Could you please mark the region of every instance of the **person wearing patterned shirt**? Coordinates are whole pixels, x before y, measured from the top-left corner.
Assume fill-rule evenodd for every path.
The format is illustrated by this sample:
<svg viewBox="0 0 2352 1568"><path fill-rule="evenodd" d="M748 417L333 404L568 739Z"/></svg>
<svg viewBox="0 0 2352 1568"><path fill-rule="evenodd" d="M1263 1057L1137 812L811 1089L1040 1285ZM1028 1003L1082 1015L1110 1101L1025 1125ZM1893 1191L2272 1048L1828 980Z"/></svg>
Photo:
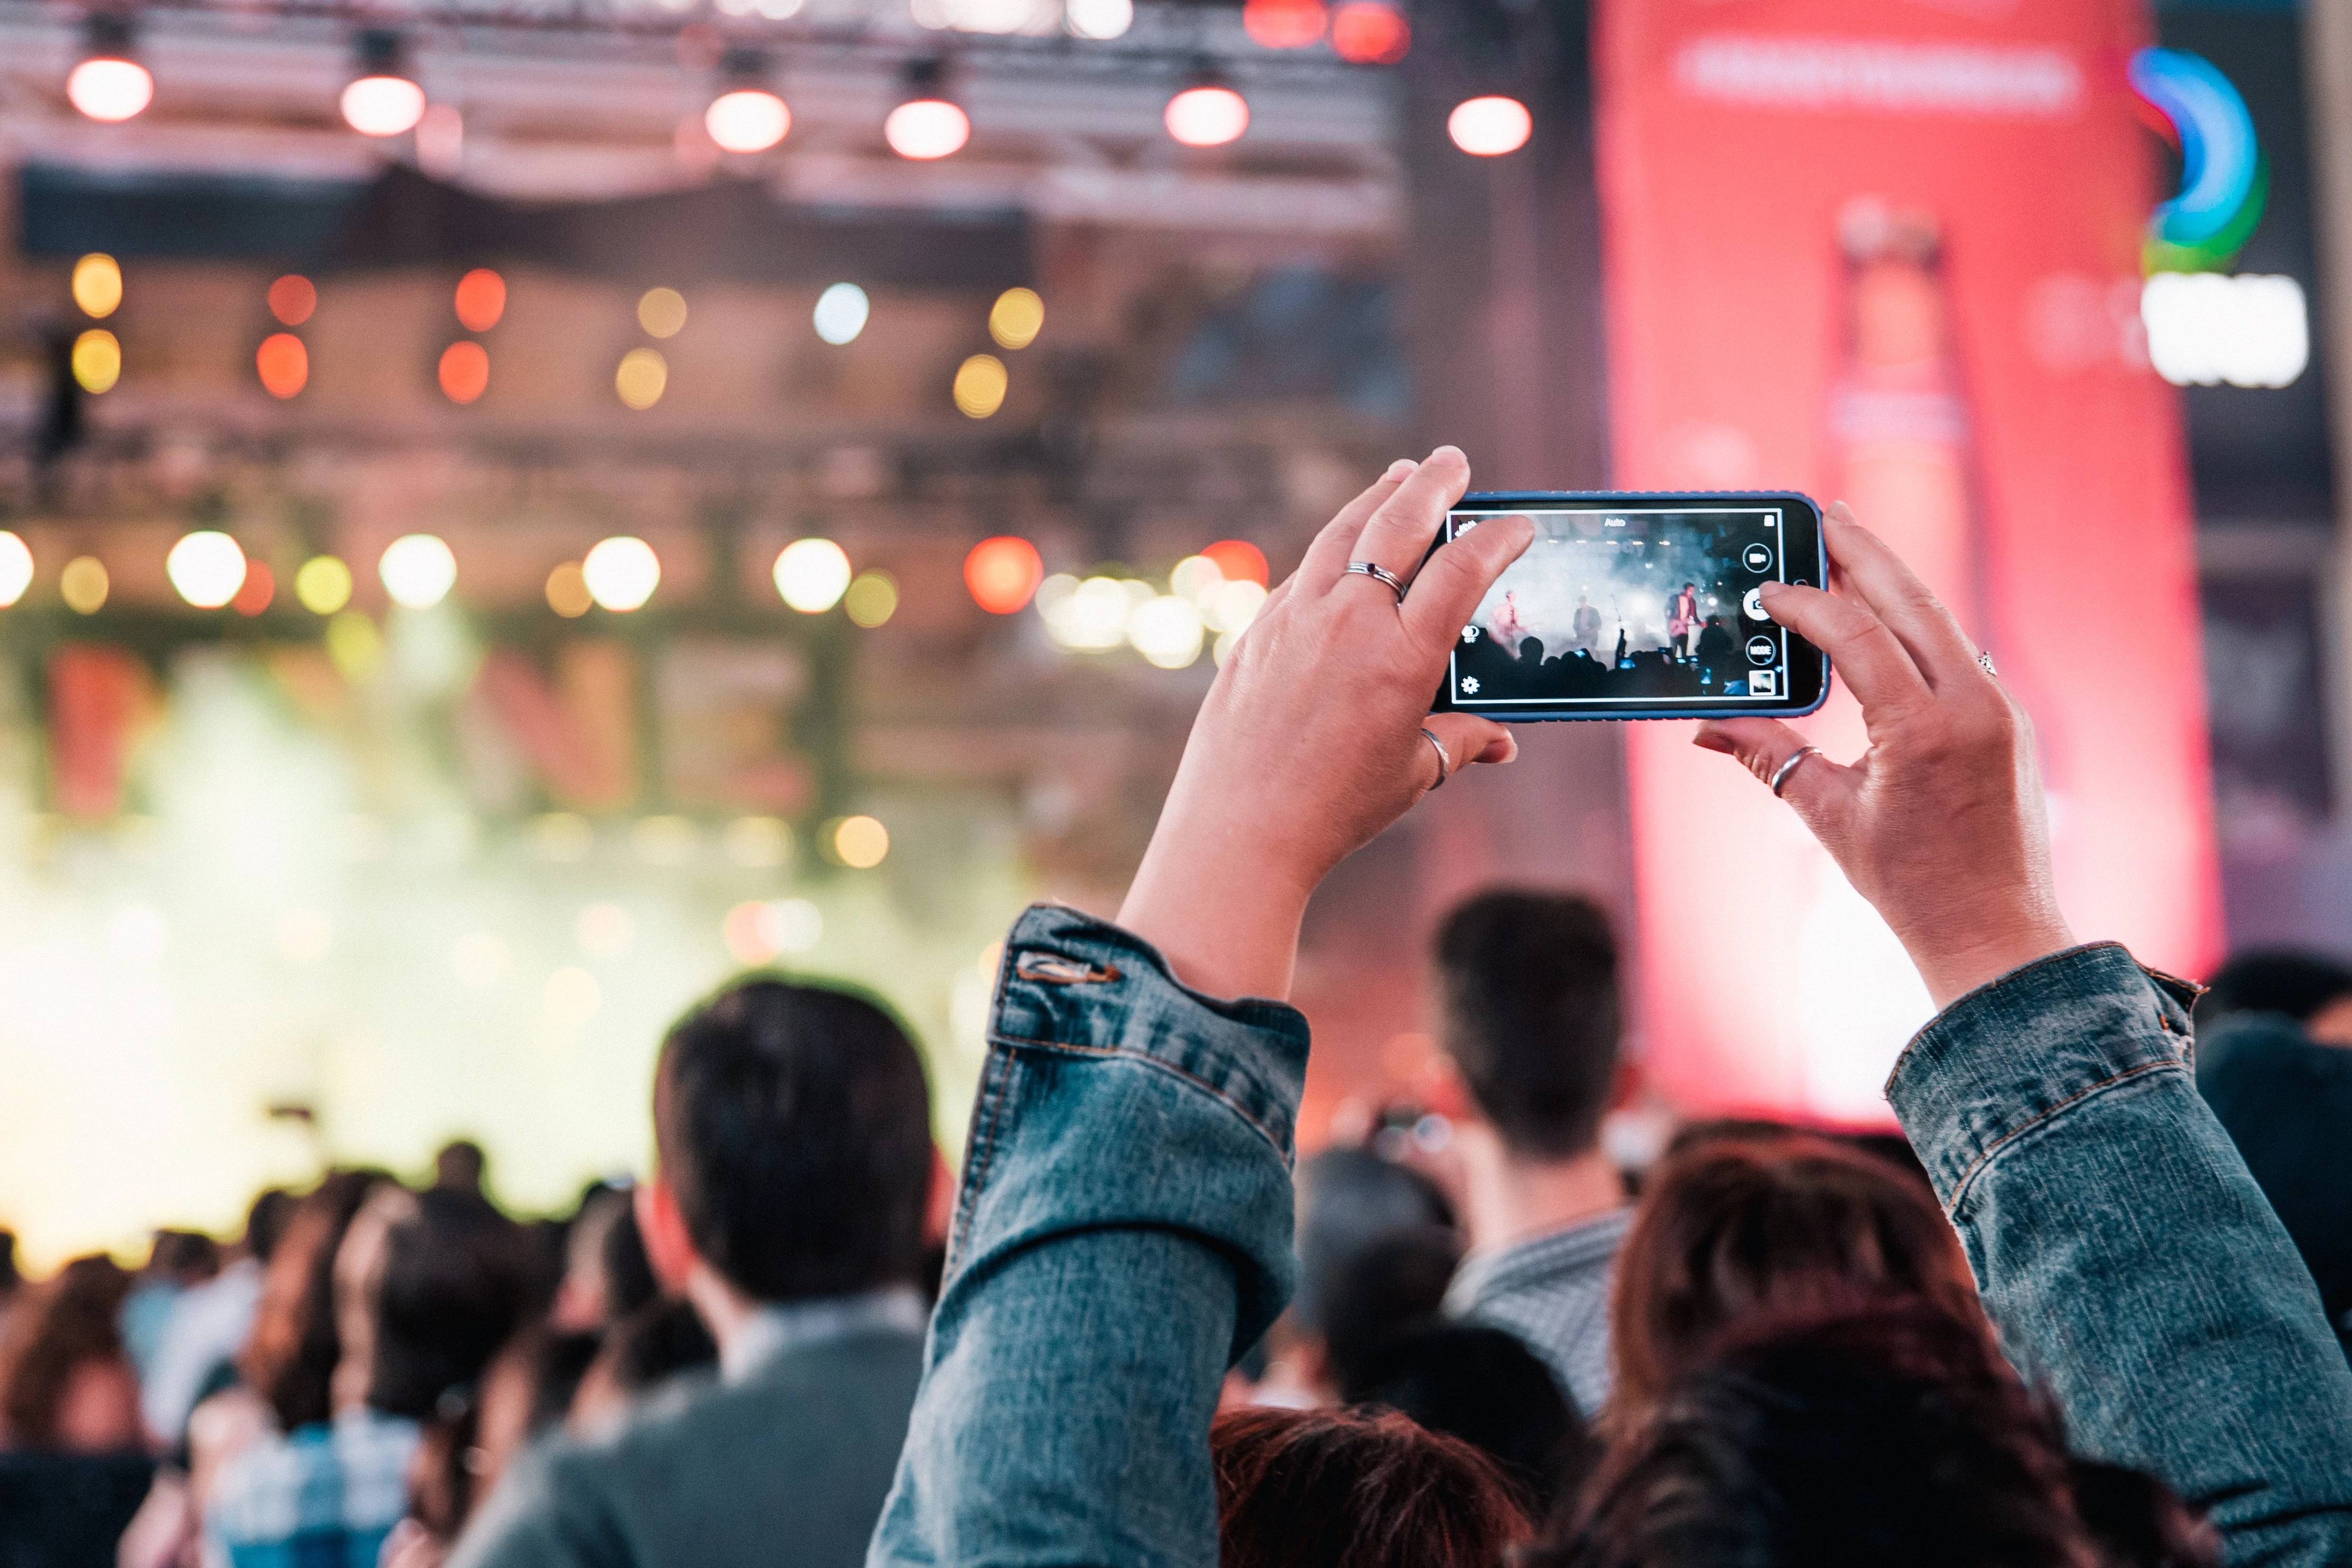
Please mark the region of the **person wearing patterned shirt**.
<svg viewBox="0 0 2352 1568"><path fill-rule="evenodd" d="M1608 1302L1612 1263L1632 1220L1623 1178L1600 1149L1601 1121L1619 1093L1621 1016L1615 942L1606 914L1582 896L1498 889L1468 899L1442 921L1433 946L1438 1040L1456 1091L1446 1096L1456 1117L1465 1178L1464 1215L1472 1248L1448 1290L1444 1310L1455 1320L1497 1326L1517 1335L1549 1366L1567 1397L1590 1419L1605 1401L1609 1386Z"/></svg>

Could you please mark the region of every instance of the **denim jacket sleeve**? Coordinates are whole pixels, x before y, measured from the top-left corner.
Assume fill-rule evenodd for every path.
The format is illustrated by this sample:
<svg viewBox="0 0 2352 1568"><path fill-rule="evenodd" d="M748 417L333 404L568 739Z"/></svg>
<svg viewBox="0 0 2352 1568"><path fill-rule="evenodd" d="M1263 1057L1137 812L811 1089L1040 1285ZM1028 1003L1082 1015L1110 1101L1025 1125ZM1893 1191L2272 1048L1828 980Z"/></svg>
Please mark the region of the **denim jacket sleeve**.
<svg viewBox="0 0 2352 1568"><path fill-rule="evenodd" d="M1308 1050L1304 1018L1276 1003L1212 1001L1176 983L1154 949L1121 930L1068 909L1036 905L1021 916L1006 943L945 1278L906 1446L868 1556L869 1568L891 1564L1216 1567L1219 1545L1207 1435L1225 1368L1276 1317L1292 1289L1292 1133Z"/></svg>
<svg viewBox="0 0 2352 1568"><path fill-rule="evenodd" d="M1895 1066L1888 1096L1958 1231L2009 1358L2058 1401L2077 1450L2156 1473L2211 1517L2232 1565L2352 1563L2352 1375L2326 1323L2311 1278L2232 1145L2199 1094L2189 1068L2190 1028L2181 996L2112 944L2055 954L1961 998L1923 1030Z"/></svg>

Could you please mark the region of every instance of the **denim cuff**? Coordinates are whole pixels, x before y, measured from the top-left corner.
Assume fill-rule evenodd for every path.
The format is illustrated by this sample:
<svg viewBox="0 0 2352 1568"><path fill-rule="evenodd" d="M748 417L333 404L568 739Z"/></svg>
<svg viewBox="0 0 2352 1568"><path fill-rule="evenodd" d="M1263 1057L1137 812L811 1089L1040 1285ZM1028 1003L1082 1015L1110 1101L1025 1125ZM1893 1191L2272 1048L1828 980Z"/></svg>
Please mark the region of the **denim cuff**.
<svg viewBox="0 0 2352 1568"><path fill-rule="evenodd" d="M2188 1006L2197 988L2141 967L2120 944L2102 943L2070 949L2033 962L1971 992L1942 1011L1907 1046L1886 1085L1889 1101L1948 1210L1958 1210L1976 1176L2013 1141L2112 1086L2150 1072L2189 1071L2191 1036Z"/></svg>

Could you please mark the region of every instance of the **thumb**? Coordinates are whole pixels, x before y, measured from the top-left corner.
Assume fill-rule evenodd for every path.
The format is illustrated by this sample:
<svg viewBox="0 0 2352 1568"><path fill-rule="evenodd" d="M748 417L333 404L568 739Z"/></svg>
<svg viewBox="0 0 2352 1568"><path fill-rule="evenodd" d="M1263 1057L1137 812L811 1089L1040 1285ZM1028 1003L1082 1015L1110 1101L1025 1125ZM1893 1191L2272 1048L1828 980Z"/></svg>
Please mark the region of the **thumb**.
<svg viewBox="0 0 2352 1568"><path fill-rule="evenodd" d="M1518 749L1515 737L1507 727L1495 720L1475 715L1448 713L1425 716L1423 726L1436 737L1451 761L1450 777L1475 763L1503 764L1516 760Z"/></svg>
<svg viewBox="0 0 2352 1568"><path fill-rule="evenodd" d="M1756 716L1703 721L1694 738L1694 745L1730 756L1768 785L1777 778L1781 781L1779 793L1818 834L1824 816L1853 789L1852 768L1835 763L1813 748L1798 731L1780 720ZM1784 774L1780 770L1801 753L1808 753Z"/></svg>

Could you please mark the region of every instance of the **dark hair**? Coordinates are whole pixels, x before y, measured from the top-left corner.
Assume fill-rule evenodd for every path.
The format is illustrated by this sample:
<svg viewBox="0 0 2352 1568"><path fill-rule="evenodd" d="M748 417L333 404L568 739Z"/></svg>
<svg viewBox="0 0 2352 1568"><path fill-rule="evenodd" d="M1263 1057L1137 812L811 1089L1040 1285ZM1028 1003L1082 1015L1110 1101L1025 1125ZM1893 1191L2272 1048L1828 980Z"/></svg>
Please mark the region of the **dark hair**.
<svg viewBox="0 0 2352 1568"><path fill-rule="evenodd" d="M478 1192L482 1186L487 1168L487 1156L480 1145L470 1139L460 1138L445 1145L436 1153L434 1186Z"/></svg>
<svg viewBox="0 0 2352 1568"><path fill-rule="evenodd" d="M383 1263L370 1301L376 1333L366 1403L383 1413L421 1419L434 1413L446 1392L469 1386L515 1331L529 1303L533 1285L533 1267L522 1229L478 1193L462 1188L438 1187L414 1195L414 1207L387 1226Z"/></svg>
<svg viewBox="0 0 2352 1568"><path fill-rule="evenodd" d="M331 1382L342 1348L334 1312L332 1270L342 1239L368 1194L381 1178L373 1172L345 1171L330 1174L311 1192L298 1200L270 1258L253 1327L237 1362L242 1379L269 1406L282 1432L327 1420L331 1413Z"/></svg>
<svg viewBox="0 0 2352 1568"><path fill-rule="evenodd" d="M1292 1308L1302 1323L1318 1332L1326 1328L1329 1312L1341 1307L1360 1283L1343 1285L1341 1276L1369 1249L1398 1233L1433 1230L1451 1232L1455 1221L1451 1206L1435 1184L1421 1173L1360 1148L1328 1149L1302 1162L1297 1171L1298 1213L1295 1249L1300 1263L1300 1280Z"/></svg>
<svg viewBox="0 0 2352 1568"><path fill-rule="evenodd" d="M178 1283L190 1284L210 1278L219 1268L220 1253L219 1244L209 1236L198 1232L163 1228L152 1232L150 1256L142 1275L167 1278Z"/></svg>
<svg viewBox="0 0 2352 1568"><path fill-rule="evenodd" d="M2207 992L2199 998L2195 1011L2198 1024L2209 1024L2228 1014L2245 1012L2280 1013L2299 1022L2306 1021L2331 1002L2352 992L2352 967L2330 956L2289 949L2256 949L2231 956L2213 977Z"/></svg>
<svg viewBox="0 0 2352 1568"><path fill-rule="evenodd" d="M267 1267L292 1218L299 1201L285 1188L272 1187L258 1193L248 1210L244 1233L246 1249L256 1261Z"/></svg>
<svg viewBox="0 0 2352 1568"><path fill-rule="evenodd" d="M1757 1321L1681 1381L1612 1444L1573 1524L1531 1563L1565 1568L1656 1568L1702 1563L1760 1568L1849 1563L1906 1563L1927 1568L2152 1568L2160 1563L2205 1568L2219 1560L2210 1538L2151 1481L2134 1493L2071 1458L2053 1414L2020 1385L1977 1326L1917 1300L1794 1322ZM2084 1505L2095 1500L2108 1513L2095 1524Z"/></svg>
<svg viewBox="0 0 2352 1568"><path fill-rule="evenodd" d="M17 1238L14 1230L0 1228L0 1298L21 1286L22 1278L16 1258Z"/></svg>
<svg viewBox="0 0 2352 1568"><path fill-rule="evenodd" d="M719 1353L715 1339L689 1302L682 1297L664 1296L639 1308L620 1322L605 1338L602 1354L608 1358L613 1389L634 1396L677 1374L717 1364Z"/></svg>
<svg viewBox="0 0 2352 1568"><path fill-rule="evenodd" d="M1469 1444L1425 1430L1396 1411L1253 1409L1223 1414L1212 1426L1211 1443L1218 1500L1221 1568L1494 1568L1528 1532L1528 1520L1496 1466Z"/></svg>
<svg viewBox="0 0 2352 1568"><path fill-rule="evenodd" d="M1612 1306L1612 1421L1632 1419L1709 1353L1717 1337L1751 1317L1819 1311L1830 1303L1920 1297L1958 1321L1984 1323L1965 1258L1948 1221L1925 1188L1877 1157L1801 1133L1743 1128L1681 1148L1653 1174L1618 1259Z"/></svg>
<svg viewBox="0 0 2352 1568"><path fill-rule="evenodd" d="M598 1249L606 1295L608 1322L615 1322L656 1301L662 1293L643 1243L632 1204L623 1197L621 1211L605 1229Z"/></svg>
<svg viewBox="0 0 2352 1568"><path fill-rule="evenodd" d="M101 1254L75 1259L50 1280L25 1290L12 1301L0 1331L0 1427L9 1447L44 1448L56 1446L61 1406L76 1370L93 1362L121 1361L125 1354L118 1316L131 1284L131 1277L108 1257Z"/></svg>
<svg viewBox="0 0 2352 1568"><path fill-rule="evenodd" d="M917 1280L922 1260L924 1216L933 1159L928 1090L919 1056L898 1021L872 1000L847 991L760 977L732 985L674 1026L663 1048L656 1076L655 1128L659 1161L698 1254L725 1279L754 1299L772 1301L841 1294Z"/></svg>
<svg viewBox="0 0 2352 1568"><path fill-rule="evenodd" d="M1585 896L1524 890L1497 890L1480 894L1455 907L1441 923L1432 946L1440 1011L1440 1042L1457 1066L1478 1109L1511 1151L1528 1157L1559 1160L1593 1148L1614 1082L1621 1030L1616 945L1606 913Z"/></svg>
<svg viewBox="0 0 2352 1568"><path fill-rule="evenodd" d="M1386 1342L1343 1369L1339 1396L1345 1403L1396 1408L1422 1427L1470 1443L1496 1461L1534 1518L1546 1516L1557 1498L1571 1491L1587 1465L1586 1429L1546 1365L1515 1333L1489 1325L1434 1322Z"/></svg>
<svg viewBox="0 0 2352 1568"><path fill-rule="evenodd" d="M1320 1322L1333 1380L1343 1388L1360 1375L1360 1369L1390 1342L1434 1322L1465 1247L1458 1231L1423 1223L1384 1235L1344 1260L1331 1272Z"/></svg>

